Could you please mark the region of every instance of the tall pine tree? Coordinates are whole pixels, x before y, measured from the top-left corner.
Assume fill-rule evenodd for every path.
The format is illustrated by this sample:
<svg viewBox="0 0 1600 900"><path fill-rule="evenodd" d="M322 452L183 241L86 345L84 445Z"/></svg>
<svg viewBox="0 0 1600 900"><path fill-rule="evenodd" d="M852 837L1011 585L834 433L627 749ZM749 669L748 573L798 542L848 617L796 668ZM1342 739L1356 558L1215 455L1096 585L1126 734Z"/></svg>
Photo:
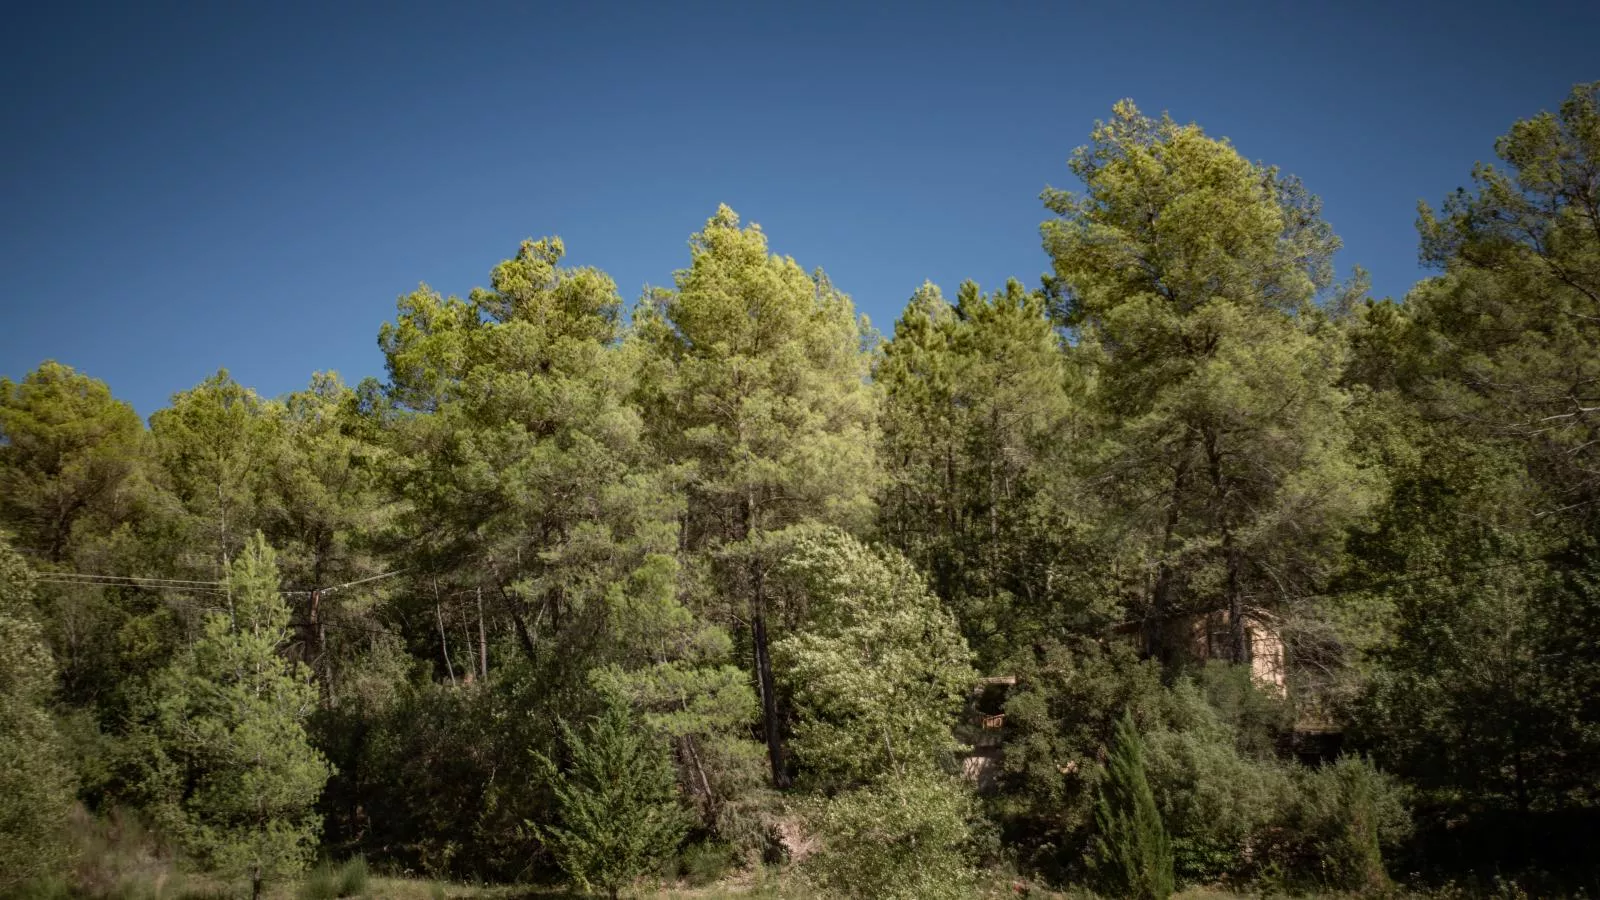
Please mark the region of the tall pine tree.
<svg viewBox="0 0 1600 900"><path fill-rule="evenodd" d="M779 786L787 783L781 744L781 727L769 653L769 597L766 582L774 562L772 534L805 520L862 528L870 521L878 472L874 448L875 395L868 381L867 336L848 299L820 274L808 275L791 259L768 254L766 237L757 226L741 227L735 213L723 205L691 243L691 267L676 274L676 290L655 293L636 316L640 336L654 358L640 390L656 441L669 456L693 466L684 536L686 548L710 561L719 594L744 609L727 613L729 620L749 622L752 659L773 779Z"/></svg>
<svg viewBox="0 0 1600 900"><path fill-rule="evenodd" d="M1349 454L1348 397L1337 385L1344 347L1315 304L1331 286L1331 256L1339 243L1320 216L1320 205L1297 181L1242 157L1230 144L1167 118L1150 119L1125 100L1072 157L1072 170L1087 186L1083 194L1047 190L1045 205L1059 216L1042 226L1065 319L1095 369L1095 401L1110 429L1095 475L1117 517L1107 525L1128 535L1148 648L1165 656L1178 642L1162 631L1177 614L1217 614L1228 626L1217 653L1243 663L1250 655L1247 619L1259 609L1279 609L1326 578L1338 560L1345 528L1373 503L1375 478Z"/></svg>

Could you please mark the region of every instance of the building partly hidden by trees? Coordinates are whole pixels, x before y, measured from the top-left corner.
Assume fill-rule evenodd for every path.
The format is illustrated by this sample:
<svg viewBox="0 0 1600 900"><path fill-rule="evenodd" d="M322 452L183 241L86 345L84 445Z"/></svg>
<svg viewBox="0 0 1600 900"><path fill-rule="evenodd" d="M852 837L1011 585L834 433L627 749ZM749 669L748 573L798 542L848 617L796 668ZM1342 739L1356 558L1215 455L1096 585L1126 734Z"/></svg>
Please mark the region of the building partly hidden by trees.
<svg viewBox="0 0 1600 900"><path fill-rule="evenodd" d="M1044 192L1049 273L1039 285L916 287L885 341L823 271L774 253L764 231L720 206L691 241L684 269L630 306L604 272L572 264L560 239L528 240L464 299L419 287L378 330L388 375L352 386L325 372L288 397L264 398L220 371L143 421L102 382L55 361L0 389L0 892L85 877L87 834L134 820L173 863L268 892L317 859L365 857L380 869L484 881L566 881L619 896L643 877L710 881L738 868L777 864L829 897L967 897L1003 866L1035 881L1155 898L1194 883L1383 893L1401 879L1466 886L1506 877L1543 896L1592 882L1600 796L1600 196L1600 84L1578 86L1560 109L1515 123L1465 189L1420 212L1421 255L1436 271L1402 299L1368 297L1360 273L1336 277L1337 240L1308 186L1200 129L1120 103L1069 161L1076 188Z"/></svg>

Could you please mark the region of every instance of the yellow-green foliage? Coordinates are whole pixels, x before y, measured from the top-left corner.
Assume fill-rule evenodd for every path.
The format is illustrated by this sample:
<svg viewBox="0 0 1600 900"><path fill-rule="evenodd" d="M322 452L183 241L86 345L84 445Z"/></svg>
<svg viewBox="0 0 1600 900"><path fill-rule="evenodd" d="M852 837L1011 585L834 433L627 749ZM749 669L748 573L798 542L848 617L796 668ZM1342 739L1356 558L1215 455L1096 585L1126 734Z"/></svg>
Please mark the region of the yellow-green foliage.
<svg viewBox="0 0 1600 900"><path fill-rule="evenodd" d="M48 647L44 644L33 606L33 574L0 533L0 893L31 879L58 874L68 859L66 824L73 802L74 778L64 762L65 748L45 705L54 687L55 668Z"/></svg>
<svg viewBox="0 0 1600 900"><path fill-rule="evenodd" d="M971 867L968 821L976 814L969 787L948 775L915 768L904 774L887 775L871 784L816 801L807 808L806 822L821 842L821 849L804 863L803 872L824 896L900 900L951 900L972 896L975 873Z"/></svg>

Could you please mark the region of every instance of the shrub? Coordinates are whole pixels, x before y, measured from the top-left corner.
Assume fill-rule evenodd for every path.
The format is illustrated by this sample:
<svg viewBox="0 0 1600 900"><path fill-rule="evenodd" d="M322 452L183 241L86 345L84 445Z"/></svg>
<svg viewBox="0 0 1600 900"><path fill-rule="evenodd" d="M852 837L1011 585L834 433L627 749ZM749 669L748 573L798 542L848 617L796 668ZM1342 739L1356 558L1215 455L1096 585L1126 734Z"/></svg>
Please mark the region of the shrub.
<svg viewBox="0 0 1600 900"><path fill-rule="evenodd" d="M337 873L331 861L323 860L306 873L297 892L298 900L335 900L339 897Z"/></svg>
<svg viewBox="0 0 1600 900"><path fill-rule="evenodd" d="M1311 874L1325 886L1356 891L1382 890L1390 884L1383 862L1383 847L1392 847L1409 834L1410 820L1397 783L1361 758L1343 757L1320 769L1306 770L1297 778L1297 796L1286 823L1289 840L1289 861L1294 869Z"/></svg>
<svg viewBox="0 0 1600 900"><path fill-rule="evenodd" d="M1293 712L1287 700L1262 687L1255 679L1250 666L1211 660L1198 674L1198 687L1217 718L1231 728L1234 742L1241 754L1258 759L1269 759L1274 755L1279 737L1293 726Z"/></svg>
<svg viewBox="0 0 1600 900"><path fill-rule="evenodd" d="M1163 822L1172 836L1176 876L1186 883L1210 883L1228 877L1246 877L1260 864L1259 848L1294 801L1294 767L1269 758L1254 758L1241 752L1238 733L1204 697L1200 686L1182 680L1171 689L1165 701L1167 726L1145 736L1147 773Z"/></svg>
<svg viewBox="0 0 1600 900"><path fill-rule="evenodd" d="M368 865L364 857L358 856L336 867L330 860L324 860L307 873L297 893L300 900L331 900L360 896L365 892L369 877Z"/></svg>
<svg viewBox="0 0 1600 900"><path fill-rule="evenodd" d="M66 750L47 707L55 684L54 662L33 611L33 576L19 555L0 536L0 893L26 882L62 874L71 858L67 832L76 784L73 773L63 762Z"/></svg>
<svg viewBox="0 0 1600 900"><path fill-rule="evenodd" d="M909 774L888 776L868 786L847 791L811 806L806 817L809 827L821 840L821 849L806 860L803 870L824 896L878 898L885 900L935 900L971 897L973 873L969 864L969 821L975 813L967 786L941 773L916 770Z"/></svg>
<svg viewBox="0 0 1600 900"><path fill-rule="evenodd" d="M685 847L677 861L677 868L683 879L691 885L699 887L712 884L720 880L735 867L737 861L735 848L723 842L702 842Z"/></svg>
<svg viewBox="0 0 1600 900"><path fill-rule="evenodd" d="M674 852L687 830L689 816L677 801L675 772L664 743L637 727L627 706L615 701L581 733L561 726L572 762L563 772L548 758L535 754L549 779L557 799L560 825L540 827L529 822L573 882L582 889L601 888L615 899L622 887Z"/></svg>
<svg viewBox="0 0 1600 900"><path fill-rule="evenodd" d="M367 862L364 856L357 856L347 861L339 870L338 877L338 896L342 898L359 896L365 893L370 875Z"/></svg>
<svg viewBox="0 0 1600 900"><path fill-rule="evenodd" d="M1091 848L1091 866L1106 889L1114 895L1142 900L1164 900L1174 891L1174 865L1172 844L1160 816L1144 767L1144 746L1131 715L1125 713L1118 723L1105 778L1102 783L1095 818L1098 832Z"/></svg>

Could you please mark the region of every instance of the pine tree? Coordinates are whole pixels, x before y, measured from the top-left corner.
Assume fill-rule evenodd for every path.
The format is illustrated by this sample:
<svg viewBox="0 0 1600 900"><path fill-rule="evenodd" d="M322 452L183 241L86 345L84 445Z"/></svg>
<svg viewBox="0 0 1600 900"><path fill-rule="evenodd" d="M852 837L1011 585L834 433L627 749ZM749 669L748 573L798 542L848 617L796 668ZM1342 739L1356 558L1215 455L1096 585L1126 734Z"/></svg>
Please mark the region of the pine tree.
<svg viewBox="0 0 1600 900"><path fill-rule="evenodd" d="M489 288L475 289L467 300L443 297L424 287L400 300L398 317L379 332L390 376L388 393L401 408L390 429L390 476L405 505L399 517L408 555L432 578L455 582L502 612L526 660L557 668L550 676L576 684L609 642L601 624L604 591L677 548L677 498L671 473L649 456L638 411L625 402L635 378L633 356L619 345L622 306L613 281L598 269L562 266L566 248L558 237L524 241L516 255L493 268ZM561 652L543 654L541 631ZM441 615L431 601L424 616ZM431 582L416 594L434 596Z"/></svg>
<svg viewBox="0 0 1600 900"><path fill-rule="evenodd" d="M32 609L33 576L18 553L0 536L0 894L31 878L50 875L66 858L65 825L73 800L72 774L62 762L66 753L45 703L54 685L54 666Z"/></svg>
<svg viewBox="0 0 1600 900"><path fill-rule="evenodd" d="M745 609L728 612L728 620L749 624L750 647L773 780L778 787L788 784L781 743L781 723L769 656L769 592L765 586L775 560L773 534L798 522L817 521L849 528L868 525L879 471L874 450L876 396L869 382L868 335L851 302L819 272L810 276L792 259L769 254L766 237L756 225L741 228L736 213L723 205L691 243L691 267L676 274L676 292L658 292L635 313L636 327L650 358L639 392L655 439L666 455L693 466L684 536L685 547L711 561L720 595Z"/></svg>
<svg viewBox="0 0 1600 900"><path fill-rule="evenodd" d="M1082 613L1081 598L1067 596L1088 552L1082 547L1086 504L1075 482L1082 387L1047 310L1045 298L1011 279L1003 290L985 296L972 281L963 284L954 307L929 283L913 294L873 374L884 393L881 448L888 479L879 516L885 536L930 576L935 590L957 615L969 641L985 663L996 664L1017 644L1049 631L1058 617Z"/></svg>
<svg viewBox="0 0 1600 900"><path fill-rule="evenodd" d="M265 879L301 870L314 851L321 825L314 806L331 771L323 757L309 742L304 724L315 708L317 693L304 667L279 656L288 636L290 613L279 591L274 551L259 532L229 569L227 609L209 614L204 635L171 669L163 685L157 726L162 757L153 768L168 778L156 791L163 797L156 812L197 858L220 872L250 876L254 896L259 897Z"/></svg>
<svg viewBox="0 0 1600 900"><path fill-rule="evenodd" d="M571 762L563 772L548 758L535 753L535 759L545 768L555 793L560 825L534 828L563 870L581 889L602 888L614 900L621 889L675 850L687 832L688 816L678 802L674 770L663 743L636 725L626 704L614 700L580 733L563 724L562 729Z"/></svg>
<svg viewBox="0 0 1600 900"><path fill-rule="evenodd" d="M0 523L14 531L18 547L52 563L63 563L73 548L75 531L83 521L100 515L108 528L115 524L126 482L137 468L144 427L132 407L114 398L106 384L53 361L46 361L19 382L0 378Z"/></svg>
<svg viewBox="0 0 1600 900"><path fill-rule="evenodd" d="M1091 850L1091 865L1102 880L1107 890L1118 896L1140 900L1163 900L1174 892L1174 858L1171 842L1164 826L1145 772L1143 742L1130 714L1125 713L1117 726L1096 811L1097 834Z"/></svg>
<svg viewBox="0 0 1600 900"><path fill-rule="evenodd" d="M1078 330L1079 349L1095 367L1095 405L1106 418L1109 432L1094 481L1104 486L1106 509L1122 511L1110 530L1139 537L1125 542L1137 565L1148 651L1166 656L1175 649L1162 630L1169 616L1185 613L1224 613L1229 627L1225 651L1236 662L1249 661L1246 619L1259 607L1282 607L1329 576L1338 562L1345 532L1376 500L1374 474L1355 463L1344 413L1350 398L1337 384L1344 347L1316 302L1332 288L1331 256L1340 244L1320 215L1320 202L1296 180L1243 158L1229 143L1167 118L1150 119L1124 100L1071 160L1086 192L1046 191L1046 206L1060 216L1042 226L1067 324Z"/></svg>

